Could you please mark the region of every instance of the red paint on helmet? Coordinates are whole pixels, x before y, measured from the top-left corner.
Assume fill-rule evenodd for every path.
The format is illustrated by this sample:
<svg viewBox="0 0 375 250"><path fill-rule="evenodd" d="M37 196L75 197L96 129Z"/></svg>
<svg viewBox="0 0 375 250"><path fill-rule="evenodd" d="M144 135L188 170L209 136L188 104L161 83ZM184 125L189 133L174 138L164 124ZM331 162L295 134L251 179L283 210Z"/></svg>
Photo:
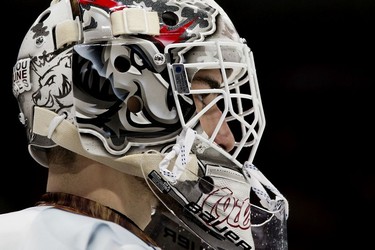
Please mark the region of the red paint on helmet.
<svg viewBox="0 0 375 250"><path fill-rule="evenodd" d="M193 20L189 22L182 26L180 26L176 29L169 29L171 28L165 25L160 28L160 35L156 38L160 41L165 45L167 45L173 43L177 43L185 41L186 39L182 36L194 22L196 20Z"/></svg>

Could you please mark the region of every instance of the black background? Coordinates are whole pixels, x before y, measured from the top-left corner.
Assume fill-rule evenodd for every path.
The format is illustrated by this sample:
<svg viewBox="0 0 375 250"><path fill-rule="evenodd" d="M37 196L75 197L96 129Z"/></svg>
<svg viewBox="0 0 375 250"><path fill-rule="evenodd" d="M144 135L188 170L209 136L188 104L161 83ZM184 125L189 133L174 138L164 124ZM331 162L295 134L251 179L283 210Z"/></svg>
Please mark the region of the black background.
<svg viewBox="0 0 375 250"><path fill-rule="evenodd" d="M267 124L255 161L258 167L290 202L289 232L289 250L330 249L364 249L373 248L374 216L372 211L375 194L375 176L372 169L374 165L372 154L374 150L373 130L374 70L374 31L375 1L368 0L217 0L231 17L241 36L247 39L249 46L253 50ZM6 66L1 100L3 109L2 124L2 153L0 197L0 212L13 211L32 205L44 191L47 172L45 168L37 166L28 155L24 130L18 120L18 107L12 92L12 71L21 41L27 30L39 13L49 5L48 1L17 0L3 2L3 14L9 10L10 18L3 19L2 53Z"/></svg>

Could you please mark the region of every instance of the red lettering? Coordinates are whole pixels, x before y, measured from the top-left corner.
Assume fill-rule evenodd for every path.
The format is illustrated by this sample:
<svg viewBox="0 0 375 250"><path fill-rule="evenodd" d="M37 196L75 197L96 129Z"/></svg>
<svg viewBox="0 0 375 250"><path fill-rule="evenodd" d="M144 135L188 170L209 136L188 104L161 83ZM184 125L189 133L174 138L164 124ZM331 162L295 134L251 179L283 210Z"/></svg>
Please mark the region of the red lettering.
<svg viewBox="0 0 375 250"><path fill-rule="evenodd" d="M250 219L250 210L251 206L248 197L244 200L240 200L234 196L232 191L228 188L224 188L213 191L209 194L203 202L203 206L212 208L209 212L214 216L222 223L226 222L230 226L235 228L238 227L245 230L250 228L251 224Z"/></svg>

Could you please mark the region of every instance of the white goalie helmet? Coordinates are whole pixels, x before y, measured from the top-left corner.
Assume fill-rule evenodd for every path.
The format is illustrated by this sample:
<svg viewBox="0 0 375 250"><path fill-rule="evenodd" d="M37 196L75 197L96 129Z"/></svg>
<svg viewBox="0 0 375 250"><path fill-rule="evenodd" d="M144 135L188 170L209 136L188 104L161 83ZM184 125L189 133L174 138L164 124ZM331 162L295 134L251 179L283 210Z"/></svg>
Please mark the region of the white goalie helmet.
<svg viewBox="0 0 375 250"><path fill-rule="evenodd" d="M209 249L287 249L286 221L288 210L288 202L252 163L265 126L265 121L252 53L245 40L240 37L228 16L218 4L212 0L53 0L49 8L39 15L28 31L20 48L13 74L13 92L19 103L20 113L19 117L27 132L30 154L42 165L47 167L43 149L58 145L128 174L144 177L150 187L167 209L156 213L155 218L145 230L166 249L173 249L178 243L193 249L204 246ZM220 134L224 125L231 130L232 140L220 140ZM219 72L219 81L208 77L201 72ZM177 230L181 233L180 237L171 237ZM155 226L162 226L164 230L154 230Z"/></svg>

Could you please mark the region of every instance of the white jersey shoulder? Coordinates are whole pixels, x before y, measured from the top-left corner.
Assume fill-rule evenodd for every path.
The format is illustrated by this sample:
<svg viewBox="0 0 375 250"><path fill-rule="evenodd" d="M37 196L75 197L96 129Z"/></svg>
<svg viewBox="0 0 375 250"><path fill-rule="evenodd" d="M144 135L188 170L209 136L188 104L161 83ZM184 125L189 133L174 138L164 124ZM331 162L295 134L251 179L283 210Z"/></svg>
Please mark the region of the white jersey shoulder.
<svg viewBox="0 0 375 250"><path fill-rule="evenodd" d="M112 222L106 221L65 211L48 206L42 206L38 207L32 207L17 211L0 215L0 250L16 250L20 249L37 250L70 250L74 249L81 250L101 250L105 249L118 250L151 250L158 249L149 246L135 235L124 228Z"/></svg>

